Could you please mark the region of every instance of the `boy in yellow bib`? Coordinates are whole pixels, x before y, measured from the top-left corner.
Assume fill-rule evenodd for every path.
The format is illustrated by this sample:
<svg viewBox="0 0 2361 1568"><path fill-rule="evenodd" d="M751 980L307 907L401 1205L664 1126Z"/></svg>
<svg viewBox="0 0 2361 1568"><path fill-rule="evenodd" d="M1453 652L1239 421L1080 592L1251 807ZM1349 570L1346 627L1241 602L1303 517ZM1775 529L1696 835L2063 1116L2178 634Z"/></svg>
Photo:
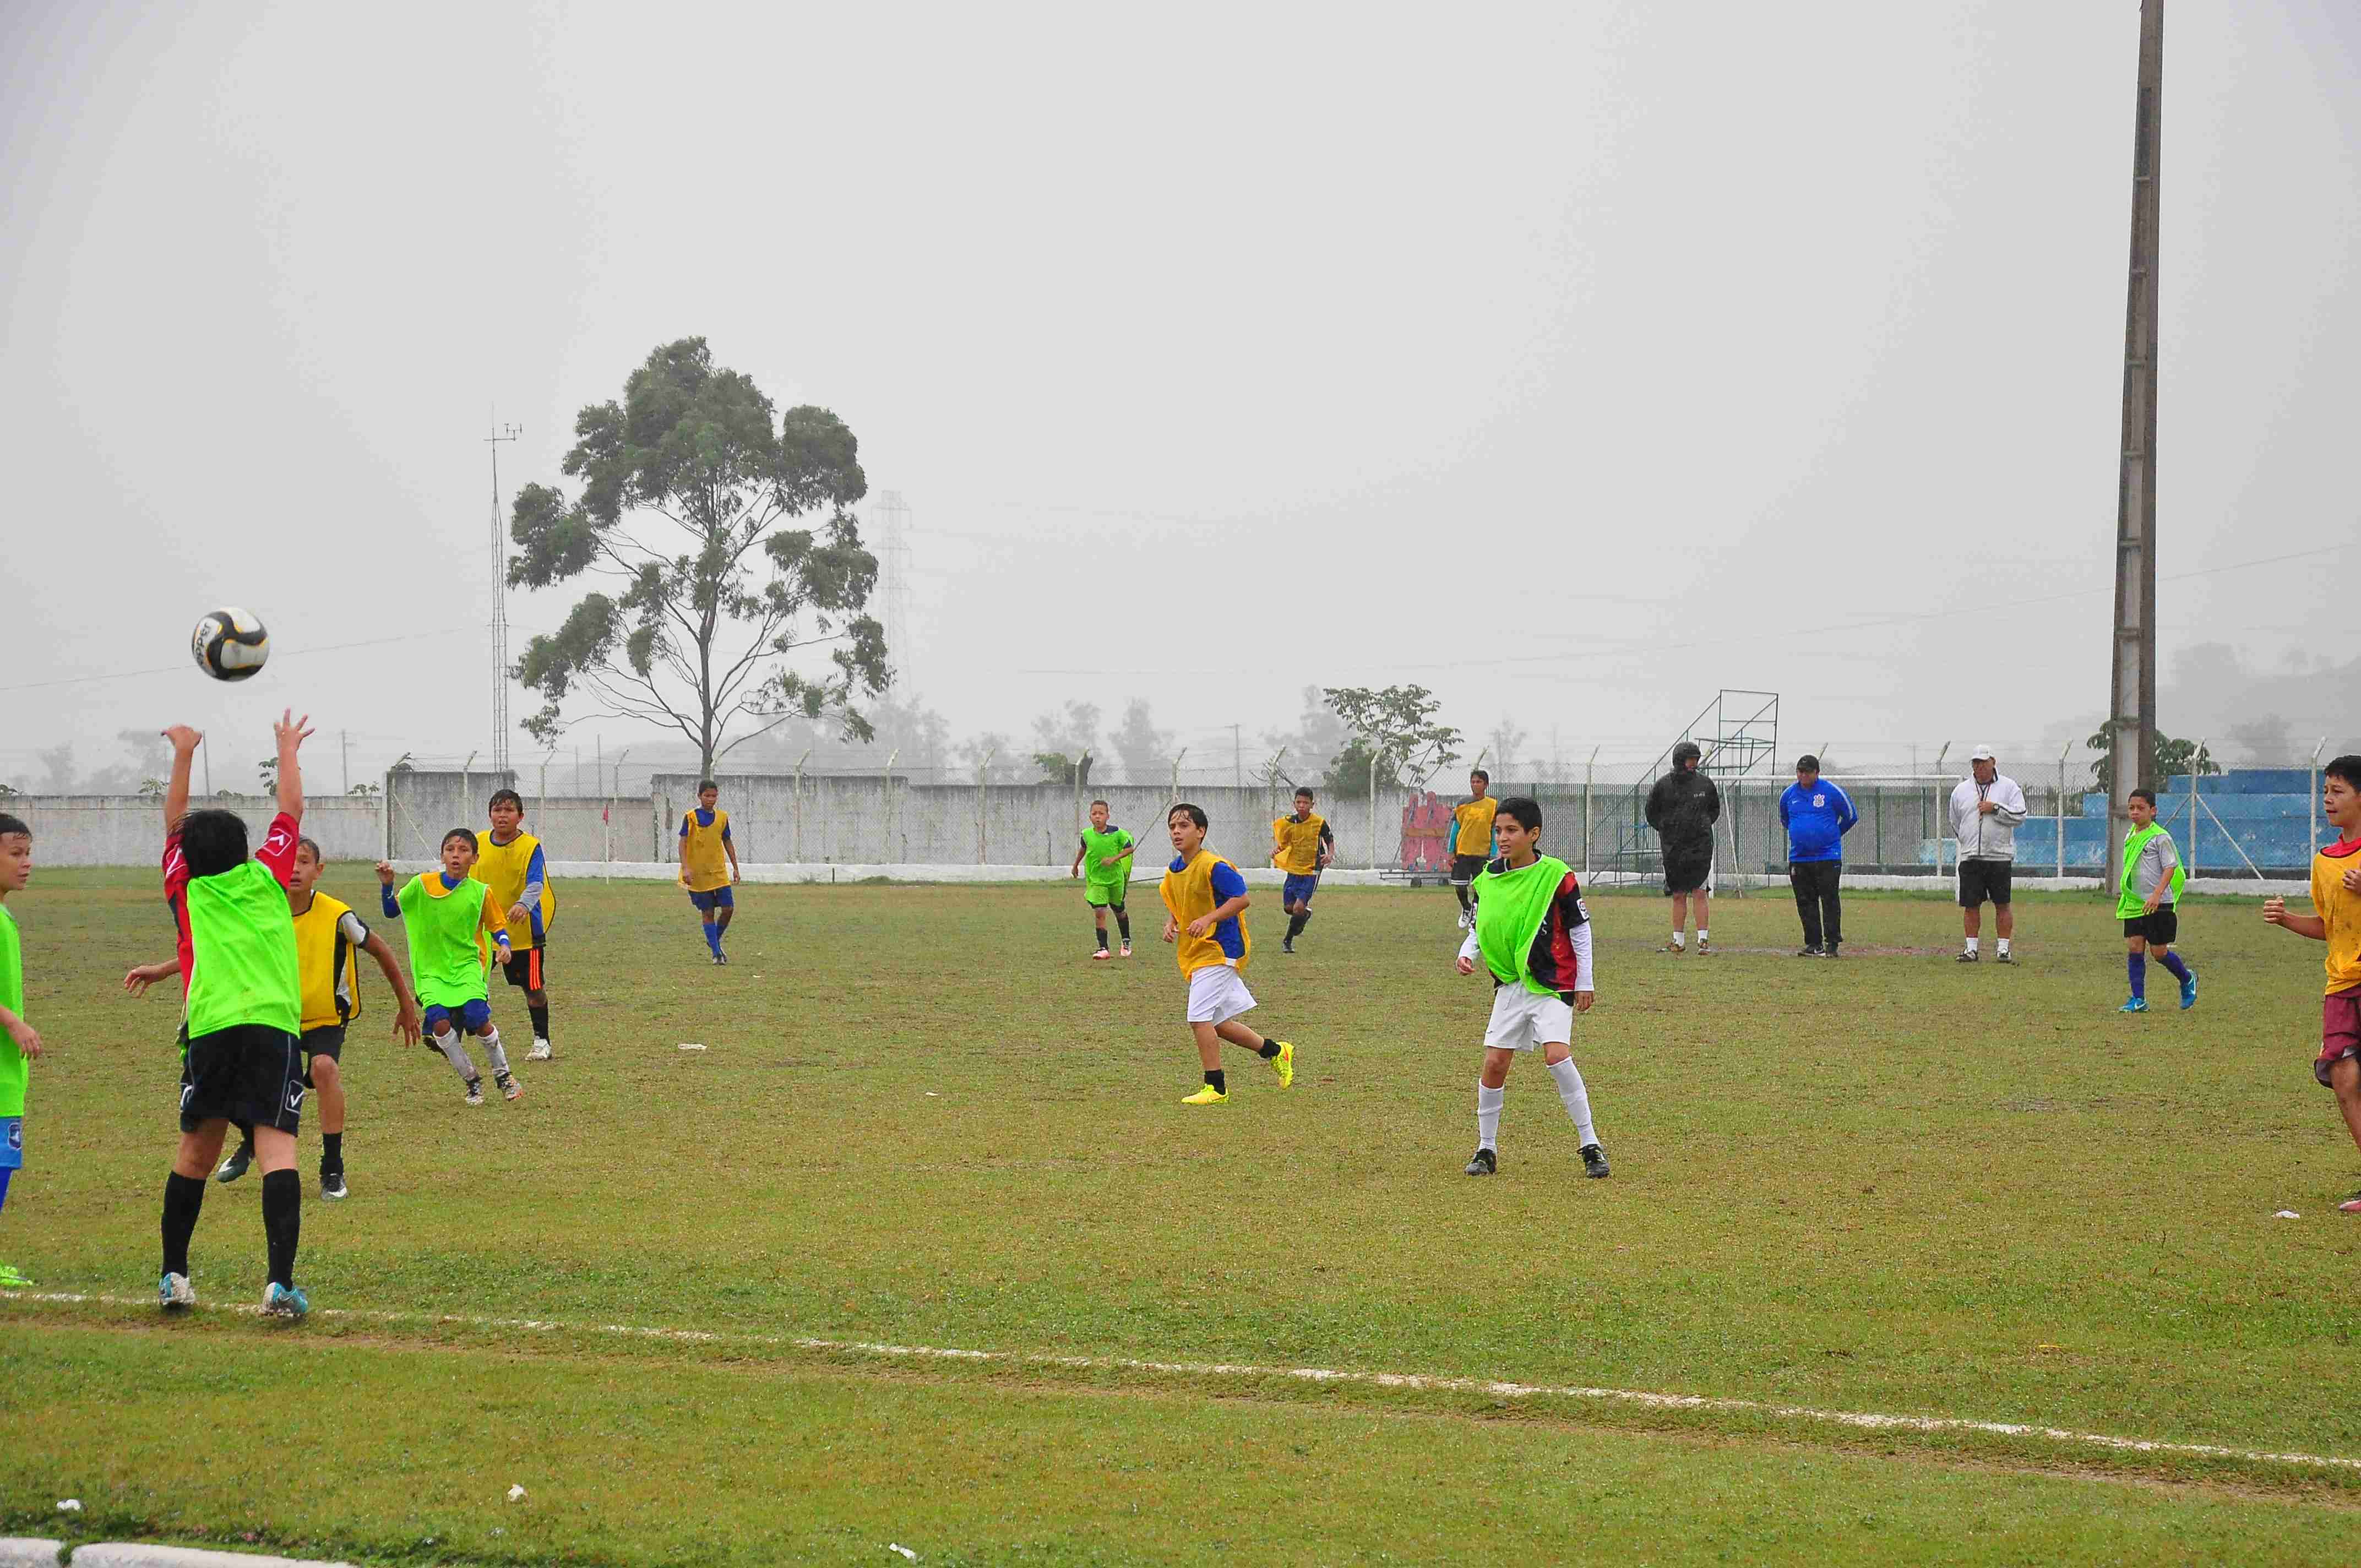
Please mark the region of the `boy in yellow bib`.
<svg viewBox="0 0 2361 1568"><path fill-rule="evenodd" d="M1219 1065L1223 1041L1246 1048L1271 1063L1283 1089L1291 1085L1294 1074L1292 1044L1268 1039L1238 1020L1257 1004L1240 975L1252 948L1242 916L1249 903L1243 876L1235 865L1203 847L1209 818L1200 806L1184 802L1170 808L1167 825L1176 854L1162 880L1159 892L1169 913L1162 940L1175 945L1179 965L1190 986L1187 1017L1200 1053L1204 1085L1181 1103L1204 1106L1226 1102L1225 1074Z"/></svg>
<svg viewBox="0 0 2361 1568"><path fill-rule="evenodd" d="M699 783L697 808L685 813L679 831L680 879L698 916L715 966L729 962L721 943L734 915L734 885L741 878L727 812L718 808L719 786L709 780Z"/></svg>

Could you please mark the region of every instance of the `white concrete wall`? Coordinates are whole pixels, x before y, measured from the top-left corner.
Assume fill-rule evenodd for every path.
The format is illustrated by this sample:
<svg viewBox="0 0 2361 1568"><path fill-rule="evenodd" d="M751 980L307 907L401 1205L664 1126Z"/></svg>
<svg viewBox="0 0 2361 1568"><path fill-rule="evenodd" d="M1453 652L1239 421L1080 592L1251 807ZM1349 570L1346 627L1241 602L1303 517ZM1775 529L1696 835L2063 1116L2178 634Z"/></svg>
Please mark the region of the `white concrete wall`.
<svg viewBox="0 0 2361 1568"><path fill-rule="evenodd" d="M140 796L54 796L17 795L0 800L0 808L25 820L33 831L36 866L149 866L160 861L163 838L161 798ZM333 795L306 802L302 832L317 840L331 861L378 860L383 852L384 828L379 801ZM192 800L192 806L228 808L245 819L256 843L277 811L269 796L216 796Z"/></svg>

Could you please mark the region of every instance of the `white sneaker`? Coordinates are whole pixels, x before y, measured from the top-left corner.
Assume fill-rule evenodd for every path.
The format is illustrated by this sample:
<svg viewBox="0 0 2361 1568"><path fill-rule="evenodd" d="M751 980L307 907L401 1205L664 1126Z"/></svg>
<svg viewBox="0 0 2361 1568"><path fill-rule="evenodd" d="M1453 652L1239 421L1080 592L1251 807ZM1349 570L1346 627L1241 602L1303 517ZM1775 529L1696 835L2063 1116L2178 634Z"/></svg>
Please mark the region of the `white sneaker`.
<svg viewBox="0 0 2361 1568"><path fill-rule="evenodd" d="M159 1307L167 1310L190 1309L194 1306L196 1299L191 1280L184 1275L168 1272L160 1275L159 1295Z"/></svg>
<svg viewBox="0 0 2361 1568"><path fill-rule="evenodd" d="M554 1054L550 1044L546 1039L535 1038L525 1059L538 1061L552 1059Z"/></svg>
<svg viewBox="0 0 2361 1568"><path fill-rule="evenodd" d="M1471 917L1468 912L1463 910L1456 916L1456 929L1465 930L1470 928Z"/></svg>
<svg viewBox="0 0 2361 1568"><path fill-rule="evenodd" d="M1120 958L1128 959L1133 956L1133 950L1130 943L1126 942L1122 945L1120 951Z"/></svg>

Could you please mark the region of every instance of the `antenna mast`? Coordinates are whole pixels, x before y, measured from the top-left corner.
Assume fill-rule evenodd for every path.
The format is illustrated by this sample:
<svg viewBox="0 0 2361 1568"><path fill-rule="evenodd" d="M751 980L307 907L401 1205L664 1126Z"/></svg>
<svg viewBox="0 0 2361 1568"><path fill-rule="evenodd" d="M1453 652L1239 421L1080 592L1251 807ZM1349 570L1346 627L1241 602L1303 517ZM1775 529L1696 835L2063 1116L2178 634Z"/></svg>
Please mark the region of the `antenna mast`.
<svg viewBox="0 0 2361 1568"><path fill-rule="evenodd" d="M491 453L492 497L490 538L493 570L493 607L490 620L493 686L491 765L496 773L505 774L510 767L509 739L509 656L506 612L506 536L501 516L501 493L498 471L498 445L517 440L522 428L513 424L501 426L494 416L493 433L486 438Z"/></svg>

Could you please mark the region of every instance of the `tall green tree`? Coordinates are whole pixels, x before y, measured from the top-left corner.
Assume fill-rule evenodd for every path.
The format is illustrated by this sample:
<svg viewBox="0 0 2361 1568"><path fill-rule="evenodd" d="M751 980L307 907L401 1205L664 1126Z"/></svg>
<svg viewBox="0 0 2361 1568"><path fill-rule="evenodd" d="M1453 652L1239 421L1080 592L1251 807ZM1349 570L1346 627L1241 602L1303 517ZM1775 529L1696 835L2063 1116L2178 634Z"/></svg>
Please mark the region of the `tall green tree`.
<svg viewBox="0 0 2361 1568"><path fill-rule="evenodd" d="M2159 729L2154 733L2151 776L2161 782L2176 776L2194 774L2203 777L2222 773L2208 749L2196 740L2172 739ZM2092 765L2092 790L2097 793L2112 795L2112 761L2109 755L2110 735L2105 726L2085 740L2085 747L2099 753Z"/></svg>
<svg viewBox="0 0 2361 1568"><path fill-rule="evenodd" d="M873 730L855 701L883 694L891 679L881 624L864 611L878 566L861 541L852 508L866 493L854 435L831 411L805 405L780 413L749 377L715 365L704 339L687 338L658 347L627 380L621 400L584 407L563 471L582 483L577 499L537 483L522 488L512 509L510 585L542 588L588 575L607 585L584 596L556 632L533 637L512 674L545 703L522 728L546 745L580 717L631 717L679 733L697 748L703 773L745 740L792 717L830 720L848 740L869 740ZM826 660L797 660L799 650L828 646Z"/></svg>
<svg viewBox="0 0 2361 1568"><path fill-rule="evenodd" d="M1330 762L1324 786L1334 793L1365 795L1371 785L1371 756L1381 758L1376 782L1381 789L1407 780L1422 781L1460 757L1464 738L1458 729L1437 721L1440 703L1426 687L1413 685L1370 688L1323 688L1323 699L1350 734L1351 740Z"/></svg>

